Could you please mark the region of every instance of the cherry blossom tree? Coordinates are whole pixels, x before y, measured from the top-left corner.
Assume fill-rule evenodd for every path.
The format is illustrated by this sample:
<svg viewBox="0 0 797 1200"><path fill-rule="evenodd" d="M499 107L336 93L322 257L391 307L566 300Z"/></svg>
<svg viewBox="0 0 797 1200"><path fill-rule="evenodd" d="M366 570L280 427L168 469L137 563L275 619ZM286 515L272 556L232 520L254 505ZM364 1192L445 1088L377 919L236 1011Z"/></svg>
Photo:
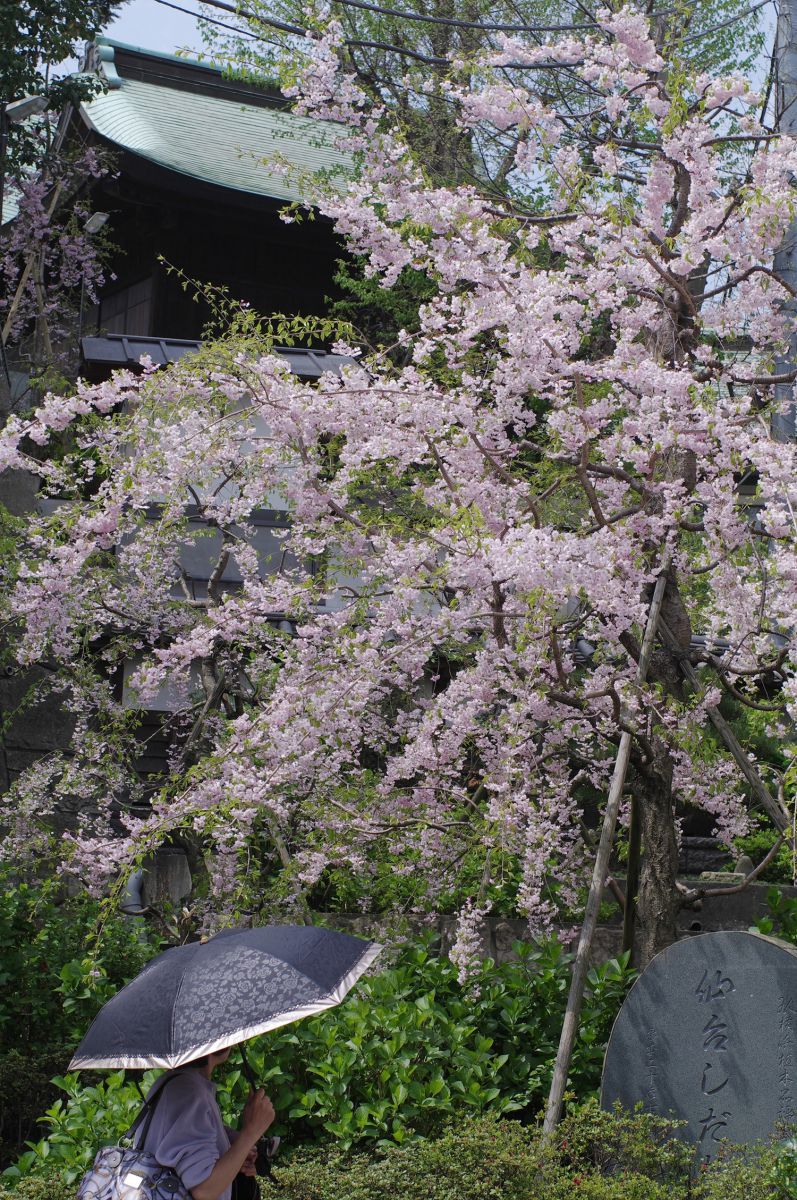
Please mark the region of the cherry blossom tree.
<svg viewBox="0 0 797 1200"><path fill-rule="evenodd" d="M429 903L457 880L465 856L478 854L482 873L464 910L463 945L507 862L519 872L518 907L539 931L579 901L592 851L583 797L605 798L619 740L630 736L629 788L638 808L643 846L637 939L643 961L676 934L678 810L704 809L725 841L744 831L756 803L784 826L783 800L735 740L707 737L722 693L765 710L786 741L797 693L792 625L796 602L795 447L771 436L778 353L788 338L787 291L771 264L793 214L797 147L760 126L757 98L743 79L690 75L676 58L665 62L639 13L599 9L599 31L543 47L512 39L448 80L466 120L513 136L515 153L507 197L431 184L392 122L341 69L336 25L316 44L299 105L336 122L359 167L344 189L321 189L315 199L386 289L406 266L430 275L437 289L401 341L404 354L365 358L349 345L350 365L312 385L295 377L248 317L235 334L180 364L47 398L31 416L11 419L0 437L0 464L35 471L51 504L27 525L19 568L4 590L19 665L46 664L76 718L71 753L41 760L5 800L6 853L37 853L58 798L78 795L94 816L64 840L68 867L97 888L180 830L205 845L216 903L232 912L253 854L271 854L298 896L332 863L367 872L375 846L388 846L397 869L426 879ZM134 808L141 786L135 771L137 711L165 688L173 698L171 774L148 814ZM579 118L601 137L587 156L545 96L545 69L554 62L578 73L590 102ZM269 564L253 545L254 516L278 508L288 516ZM205 595L197 599L181 562L186 544L215 547ZM637 668L654 582L666 584L647 678ZM138 664L124 704L115 682L125 662ZM513 63L540 87L512 85Z"/></svg>
<svg viewBox="0 0 797 1200"><path fill-rule="evenodd" d="M17 363L41 371L57 363L68 366L76 357L74 329L82 303L94 303L105 280L104 260L108 249L104 232L92 235L84 228L92 213L86 185L109 172L107 157L90 147L76 154L53 150L44 151L36 170L24 169L11 186L16 211L0 244L0 274L5 298L0 303L0 320L4 342L14 349Z"/></svg>
<svg viewBox="0 0 797 1200"><path fill-rule="evenodd" d="M120 7L120 0L20 0L0 7L0 209L0 413L11 405L6 357L19 373L54 377L56 369L77 369L73 335L82 301L92 302L103 281L104 237L86 233L85 223L90 214L86 185L109 170L107 154L96 149L64 145L65 117L69 110L103 89L99 78L74 70L71 61ZM6 116L6 107L27 97L37 97L42 108L26 120Z"/></svg>

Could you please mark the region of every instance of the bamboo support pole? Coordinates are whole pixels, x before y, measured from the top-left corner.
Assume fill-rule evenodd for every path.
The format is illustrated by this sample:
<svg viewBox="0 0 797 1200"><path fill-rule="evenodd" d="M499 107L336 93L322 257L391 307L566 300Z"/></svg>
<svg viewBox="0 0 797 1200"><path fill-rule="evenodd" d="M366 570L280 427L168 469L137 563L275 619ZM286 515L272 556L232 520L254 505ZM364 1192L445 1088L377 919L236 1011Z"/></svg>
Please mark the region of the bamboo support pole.
<svg viewBox="0 0 797 1200"><path fill-rule="evenodd" d="M544 1134L550 1137L559 1121L589 966L589 958L615 834L616 823L630 757L632 736L627 730L622 732L618 749L582 927L574 963L569 993L543 1126ZM671 556L668 551L663 558L650 607L636 673L637 685L645 681L666 587Z"/></svg>

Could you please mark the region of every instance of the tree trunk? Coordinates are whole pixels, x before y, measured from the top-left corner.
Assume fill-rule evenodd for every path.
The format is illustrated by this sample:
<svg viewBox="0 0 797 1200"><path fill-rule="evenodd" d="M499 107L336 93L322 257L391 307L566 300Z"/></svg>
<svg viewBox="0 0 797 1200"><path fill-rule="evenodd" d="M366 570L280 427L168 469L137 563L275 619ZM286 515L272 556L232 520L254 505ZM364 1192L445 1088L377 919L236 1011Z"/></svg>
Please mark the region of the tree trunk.
<svg viewBox="0 0 797 1200"><path fill-rule="evenodd" d="M649 770L642 774L636 772L632 784L637 798L641 830L642 848L636 925L637 935L635 960L639 968L644 968L653 956L677 939L677 916L680 905L676 884L678 864L678 849L675 830L672 790L672 765L666 745L656 737L653 742L655 759Z"/></svg>

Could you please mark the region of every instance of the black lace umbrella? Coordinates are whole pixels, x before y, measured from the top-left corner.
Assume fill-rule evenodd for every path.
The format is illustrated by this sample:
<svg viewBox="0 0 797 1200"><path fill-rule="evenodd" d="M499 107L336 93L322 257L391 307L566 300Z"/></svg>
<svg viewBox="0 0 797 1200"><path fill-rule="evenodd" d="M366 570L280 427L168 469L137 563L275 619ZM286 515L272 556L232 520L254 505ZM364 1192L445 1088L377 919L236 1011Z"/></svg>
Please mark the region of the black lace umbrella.
<svg viewBox="0 0 797 1200"><path fill-rule="evenodd" d="M155 958L101 1009L70 1062L70 1069L178 1067L197 1058L337 1005L383 949L377 943L322 928L306 926L268 926L254 929L225 931L203 943L192 943L168 950Z"/></svg>

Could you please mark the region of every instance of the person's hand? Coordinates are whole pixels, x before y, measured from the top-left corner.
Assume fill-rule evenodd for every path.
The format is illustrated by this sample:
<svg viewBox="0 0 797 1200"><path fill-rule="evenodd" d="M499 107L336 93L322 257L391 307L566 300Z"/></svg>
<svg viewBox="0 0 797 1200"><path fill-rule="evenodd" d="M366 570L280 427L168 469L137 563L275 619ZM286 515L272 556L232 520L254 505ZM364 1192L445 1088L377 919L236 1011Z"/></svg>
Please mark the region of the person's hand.
<svg viewBox="0 0 797 1200"><path fill-rule="evenodd" d="M258 1150L256 1143L250 1149L240 1169L240 1173L246 1176L254 1177L256 1174L256 1162Z"/></svg>
<svg viewBox="0 0 797 1200"><path fill-rule="evenodd" d="M243 1116L243 1125L249 1137L255 1142L263 1135L273 1122L275 1118L274 1108L270 1100L264 1093L261 1088L250 1094L245 1106Z"/></svg>

